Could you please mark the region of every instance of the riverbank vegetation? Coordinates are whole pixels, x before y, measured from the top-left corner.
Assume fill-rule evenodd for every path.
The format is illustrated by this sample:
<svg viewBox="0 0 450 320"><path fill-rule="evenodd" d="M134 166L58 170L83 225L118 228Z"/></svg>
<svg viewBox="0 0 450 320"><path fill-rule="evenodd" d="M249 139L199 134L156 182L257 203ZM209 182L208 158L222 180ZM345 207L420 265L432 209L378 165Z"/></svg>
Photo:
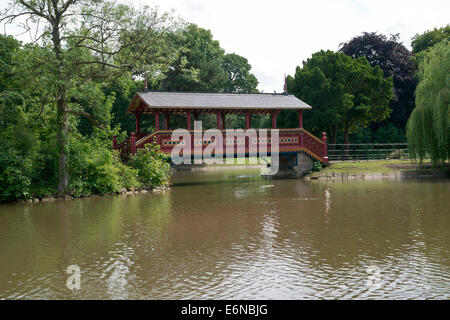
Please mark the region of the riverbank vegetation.
<svg viewBox="0 0 450 320"><path fill-rule="evenodd" d="M23 43L10 36L0 35L0 149L0 202L33 197L102 194L143 187L153 187L167 184L170 177L170 166L166 157L153 146L148 148L146 153L140 152L126 163L122 163L111 144L113 134L121 141L134 130L134 119L124 113L135 92L143 90L146 81L150 90L230 91L256 92L257 78L249 72L251 67L245 58L236 54L226 54L209 31L152 8L135 9L109 1L43 1L13 0L0 19L5 26L22 27L32 35L29 42ZM154 128L143 120L142 126L147 132ZM29 23L22 24L22 17Z"/></svg>
<svg viewBox="0 0 450 320"><path fill-rule="evenodd" d="M247 59L235 53L227 53L209 31L153 8L145 7L139 10L107 0L11 0L10 5L0 16L2 27L23 28L30 37L29 41L21 42L11 36L0 35L0 202L50 195L71 196L112 193L122 190L167 184L171 176L168 160L153 146L144 153L140 152L127 163L122 163L112 147L112 138L115 134L119 143L135 129L135 118L125 112L136 91L142 91L146 83L149 90L257 93L258 82ZM326 130L334 142L404 142L406 121L414 108L415 72L419 64L419 86L415 101L417 106L410 124L409 138L419 151L421 143L433 143L433 150L427 150L437 162L449 156L443 151L448 145L448 84L441 85L448 68L448 42L433 50L448 37L448 26L415 36L413 43L413 54L400 43L398 35L388 37L374 33L365 33L343 44L338 52L319 51L297 69L294 76L287 76L288 91L313 106L313 110L305 113L305 128L318 135ZM297 127L297 116L284 110L278 118L278 128ZM270 115L254 115L251 127L271 127ZM238 115L228 115L226 128L245 127L245 118ZM214 115L200 115L204 128L215 127ZM186 119L175 116L170 119L170 127L182 127ZM154 131L153 123L144 117L141 122L142 131ZM413 128L426 125L431 130L421 131ZM431 78L437 64L444 66ZM418 132L434 135L422 138ZM427 95L428 89L437 95ZM421 150L416 155L422 160Z"/></svg>
<svg viewBox="0 0 450 320"><path fill-rule="evenodd" d="M447 39L423 51L417 56L419 64L419 72L418 70L419 83L416 92L416 107L412 113L408 123L407 134L411 152L413 156L421 161L429 157L435 166L442 165L447 161L450 155L450 46Z"/></svg>

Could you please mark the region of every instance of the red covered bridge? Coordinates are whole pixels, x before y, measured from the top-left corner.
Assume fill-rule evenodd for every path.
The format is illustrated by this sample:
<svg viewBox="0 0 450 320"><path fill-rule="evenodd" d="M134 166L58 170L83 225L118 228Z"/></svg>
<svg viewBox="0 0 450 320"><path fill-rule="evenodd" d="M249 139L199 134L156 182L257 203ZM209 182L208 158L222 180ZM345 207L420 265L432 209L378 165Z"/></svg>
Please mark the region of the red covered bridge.
<svg viewBox="0 0 450 320"><path fill-rule="evenodd" d="M303 129L303 111L312 108L294 96L286 93L277 94L259 93L252 94L230 93L202 93L168 92L139 92L135 97L127 109L127 113L134 113L136 118L136 133L132 133L130 137L118 144L114 136L113 147L119 150L123 160L129 159L130 154L135 154L137 149L143 148L148 143L155 143L160 145L162 152L170 154L177 142L171 140L172 131L169 125L170 116L176 114L183 114L187 117L185 127L191 134L191 140L194 136L192 120L198 120L199 115L204 113L215 114L217 119L217 128L225 133L226 128L225 124L226 116L230 114L245 114L246 130L251 127L251 116L257 114L271 114L272 120L272 129L276 129L277 115L281 110L296 110L298 117L298 127L289 129L279 129L279 154L297 154L302 153L313 159L324 163L328 163L325 132L320 139ZM247 155L252 145L267 141L269 155L271 150L271 144L270 129L266 137L261 135L257 129L258 138L245 140L245 154ZM144 132L140 131L141 117L153 115L155 128L154 132ZM224 139L224 147L233 143L236 156L245 156L237 153L237 146L244 141ZM202 141L202 149L206 148L212 141ZM260 137L263 137L265 141L261 141ZM194 149L194 140L191 145ZM194 150L190 153L194 155Z"/></svg>

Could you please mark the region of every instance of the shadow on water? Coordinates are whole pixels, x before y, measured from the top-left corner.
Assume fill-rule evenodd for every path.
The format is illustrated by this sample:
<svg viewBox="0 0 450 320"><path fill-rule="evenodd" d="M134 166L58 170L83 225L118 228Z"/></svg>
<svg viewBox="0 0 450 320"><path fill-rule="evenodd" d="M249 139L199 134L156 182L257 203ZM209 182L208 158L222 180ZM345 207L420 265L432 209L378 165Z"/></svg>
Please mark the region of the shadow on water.
<svg viewBox="0 0 450 320"><path fill-rule="evenodd" d="M179 187L209 185L232 185L238 183L246 183L244 182L252 183L270 181L270 180L260 175L260 171L255 169L246 171L240 170L229 170L223 171L219 173L217 171L207 172L209 171L193 172L187 172L183 171L175 173L172 183L172 187Z"/></svg>

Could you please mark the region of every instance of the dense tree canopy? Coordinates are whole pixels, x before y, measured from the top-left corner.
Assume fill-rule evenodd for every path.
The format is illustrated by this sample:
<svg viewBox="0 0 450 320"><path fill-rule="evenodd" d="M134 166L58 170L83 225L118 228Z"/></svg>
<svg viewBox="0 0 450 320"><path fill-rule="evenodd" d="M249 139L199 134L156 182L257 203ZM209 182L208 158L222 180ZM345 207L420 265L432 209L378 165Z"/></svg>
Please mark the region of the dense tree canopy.
<svg viewBox="0 0 450 320"><path fill-rule="evenodd" d="M448 160L450 153L450 59L450 46L448 41L442 41L429 49L420 53L418 57L419 65L418 78L419 76L419 83L416 92L416 106L408 122L407 131L408 141L412 154L422 160L429 156L434 164L442 163Z"/></svg>
<svg viewBox="0 0 450 320"><path fill-rule="evenodd" d="M227 75L227 81L225 82L224 89L225 92L235 92L250 93L257 92L256 88L258 83L257 79L254 75L250 73L251 65L249 64L247 59L243 57L233 53L231 54L226 54L223 59L222 66L225 71Z"/></svg>
<svg viewBox="0 0 450 320"><path fill-rule="evenodd" d="M450 25L446 26L441 28L436 28L427 31L422 34L416 34L412 39L412 43L411 43L414 54L417 54L429 48L430 48L444 40L450 40Z"/></svg>
<svg viewBox="0 0 450 320"><path fill-rule="evenodd" d="M354 58L365 57L372 66L379 66L383 71L384 78L393 77L394 97L389 106L393 111L388 119L380 123L371 126L375 133L380 127L384 127L391 123L397 128L404 132L407 120L414 106L414 93L416 86L416 80L415 76L416 68L411 52L399 41L399 35L392 35L388 38L387 36L373 32L371 33L366 32L359 36L355 37L348 42L341 44L340 51Z"/></svg>
<svg viewBox="0 0 450 320"><path fill-rule="evenodd" d="M201 28L194 24L188 24L182 31L171 34L172 42L175 47L181 48L181 53L177 60L166 74L161 89L172 91L218 91L223 88L223 84L226 80L226 74L221 65L223 56L225 53L217 40L214 40L210 31Z"/></svg>
<svg viewBox="0 0 450 320"><path fill-rule="evenodd" d="M158 89L173 91L222 92L256 92L258 82L255 76L250 73L251 66L245 58L236 54L225 54L225 50L220 47L219 41L214 40L210 31L199 27L194 24L186 24L181 31L173 33L170 38L173 47L179 48L180 54L177 59L166 73Z"/></svg>
<svg viewBox="0 0 450 320"><path fill-rule="evenodd" d="M28 196L31 182L30 178L32 146L32 134L27 125L26 116L24 108L24 97L15 87L19 80L14 74L14 69L19 65L15 55L20 49L20 42L9 36L0 35L0 141L0 148L2 151L0 155L0 200L11 200L22 197Z"/></svg>
<svg viewBox="0 0 450 320"><path fill-rule="evenodd" d="M161 174L159 181L167 179L165 167L157 165L162 159L147 159L152 165L142 165L139 178L136 170L123 166L111 150L111 140L113 133L121 140L134 128L135 119L124 112L136 91L142 91L145 78L151 90L255 92L258 80L249 72L250 66L246 59L235 54L227 55L209 31L192 24L185 24L170 16L146 7L140 10L106 0L13 0L0 19L1 23L19 25L19 19L24 18L33 23L22 25L32 36L30 44L23 45L11 37L0 37L0 120L2 124L0 132L0 144L3 151L0 161L0 201L37 195L54 194L57 185L59 195L110 192L124 186L133 187L145 182L138 181L143 168L153 168L157 171L148 174ZM153 121L148 117L143 118L142 129L151 130Z"/></svg>
<svg viewBox="0 0 450 320"><path fill-rule="evenodd" d="M194 24L185 23L150 8L138 10L106 0L12 0L11 5L1 16L0 22L17 24L22 17L33 23L22 26L34 25L32 42L24 44L9 36L0 35L0 171L0 202L33 196L64 194L78 195L115 192L123 188L132 188L167 181L169 174L168 167L160 153L155 148L124 165L111 148L111 135L117 135L120 142L135 128L135 118L124 113L136 91L143 90L145 79L150 90L229 92L257 92L258 82L247 59L235 53L227 53L209 31ZM358 135L352 142L397 142L413 103L415 62L420 65L419 74L420 84L416 93L416 107L408 124L408 139L416 155L422 159L429 153L435 163L448 158L448 85L449 61L448 44L449 26L414 36L413 43L414 52L419 52L416 59L411 59L411 54L398 40L398 36L388 37L374 33L365 33L342 45L340 52L319 51L297 68L294 77L288 76L288 91L313 106L313 110L304 113L304 126L317 135L326 130L334 143L339 138L348 143L352 132ZM282 111L278 118L278 127L297 127L297 113ZM242 115L227 115L226 128L244 127L245 120ZM270 115L254 115L251 127L270 127ZM153 115L141 118L141 128L145 131L153 130ZM205 128L215 126L216 120L213 115L201 115ZM172 128L185 126L185 118L174 116L170 119ZM382 122L382 127L372 133L368 128L368 124Z"/></svg>
<svg viewBox="0 0 450 320"><path fill-rule="evenodd" d="M109 120L109 113L111 106L111 97L105 97L101 89L103 80L116 78L128 71L150 73L156 73L153 63L160 69L165 70L161 66L161 52L158 48L162 47L164 37L172 27L168 17L149 9L138 11L124 5L116 5L112 2L88 0L58 0L50 2L43 0L15 0L2 19L3 22L10 23L22 16L38 21L41 28L36 30L38 40L43 44L44 54L40 56L30 56L31 60L29 64L31 73L29 78L46 86L48 96L52 97L53 105L56 111L58 163L58 192L64 194L69 184L69 172L67 154L70 127L71 117L82 116L98 127L104 128ZM166 66L173 55L164 48Z"/></svg>
<svg viewBox="0 0 450 320"><path fill-rule="evenodd" d="M314 132L326 131L331 134L331 141L335 144L338 131L343 131L346 143L348 143L348 135L351 130L362 127L366 127L370 122L383 120L387 118L391 111L388 105L393 96L392 87L392 77L384 78L382 70L377 66L373 68L365 58L352 58L346 54L329 51L321 51L314 54L304 62L302 67L297 67L294 77L288 77L288 91L312 106L312 110L305 112L305 125ZM284 118L289 114L285 113Z"/></svg>

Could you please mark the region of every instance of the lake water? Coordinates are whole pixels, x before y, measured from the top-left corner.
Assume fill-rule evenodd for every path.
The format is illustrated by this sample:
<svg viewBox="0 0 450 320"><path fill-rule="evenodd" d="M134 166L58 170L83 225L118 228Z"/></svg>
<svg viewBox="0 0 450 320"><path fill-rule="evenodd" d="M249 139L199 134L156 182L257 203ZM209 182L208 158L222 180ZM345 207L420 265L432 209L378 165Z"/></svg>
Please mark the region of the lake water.
<svg viewBox="0 0 450 320"><path fill-rule="evenodd" d="M450 299L450 180L412 180L349 181L265 180L259 176L259 170L235 171L226 170L210 172L177 172L174 177L174 186L167 192L125 196L114 196L34 204L0 204L0 298L7 299L328 299ZM71 265L79 266L81 273L80 290L68 290L66 269Z"/></svg>

